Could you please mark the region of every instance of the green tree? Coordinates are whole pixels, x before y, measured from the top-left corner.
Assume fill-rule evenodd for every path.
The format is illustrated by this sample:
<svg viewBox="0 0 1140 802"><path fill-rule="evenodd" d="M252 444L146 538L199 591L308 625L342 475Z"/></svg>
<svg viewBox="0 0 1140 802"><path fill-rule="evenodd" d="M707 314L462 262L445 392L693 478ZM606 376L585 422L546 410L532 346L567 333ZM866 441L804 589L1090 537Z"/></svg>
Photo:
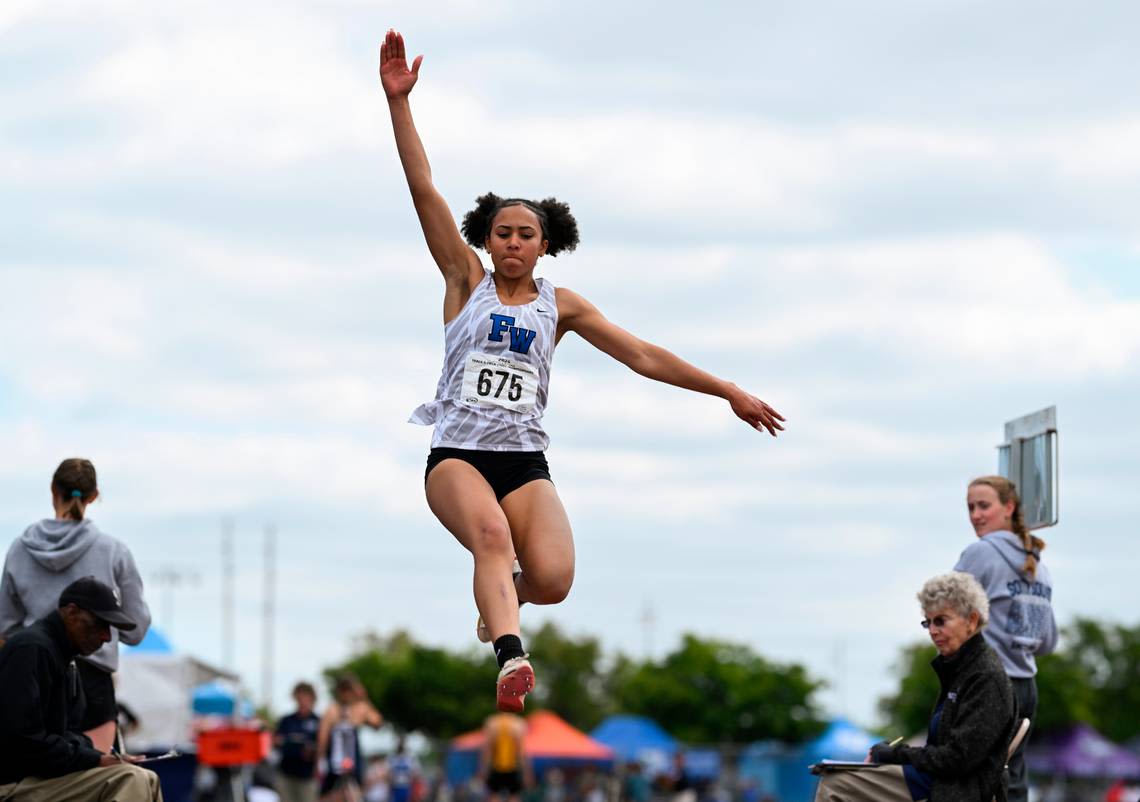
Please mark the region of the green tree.
<svg viewBox="0 0 1140 802"><path fill-rule="evenodd" d="M823 684L810 678L803 666L773 664L744 646L685 635L679 648L659 662L636 665L620 658L614 668L612 686L619 709L651 717L680 740L696 743L747 742L769 738L797 741L818 733L823 727L813 695Z"/></svg>
<svg viewBox="0 0 1140 802"><path fill-rule="evenodd" d="M1135 682L1140 673L1140 625L1133 627L1105 624L1089 619L1079 618L1063 630L1063 651L1040 660L1038 677L1039 699L1039 718L1043 728L1054 728L1080 721L1090 723L1112 740L1123 741L1140 734L1140 683Z"/></svg>
<svg viewBox="0 0 1140 802"><path fill-rule="evenodd" d="M911 734L927 730L931 713L940 691L939 681L930 664L937 653L929 641L923 641L904 647L893 667L893 671L900 678L899 689L894 695L881 697L878 703L879 710L891 732Z"/></svg>
<svg viewBox="0 0 1140 802"><path fill-rule="evenodd" d="M605 673L601 667L602 654L599 642L595 637L572 638L567 636L554 624L547 622L536 630L527 630L523 641L540 662L536 664L537 684L534 693L528 697L527 706L550 709L580 729L591 730L612 710Z"/></svg>
<svg viewBox="0 0 1140 802"><path fill-rule="evenodd" d="M486 717L494 711L494 691L497 668L491 655L485 651L457 653L417 644L408 633L401 631L387 637L369 633L356 640L352 656L342 664L325 670L330 680L347 670L359 676L371 700L391 724L404 731L419 730L444 739L480 727Z"/></svg>

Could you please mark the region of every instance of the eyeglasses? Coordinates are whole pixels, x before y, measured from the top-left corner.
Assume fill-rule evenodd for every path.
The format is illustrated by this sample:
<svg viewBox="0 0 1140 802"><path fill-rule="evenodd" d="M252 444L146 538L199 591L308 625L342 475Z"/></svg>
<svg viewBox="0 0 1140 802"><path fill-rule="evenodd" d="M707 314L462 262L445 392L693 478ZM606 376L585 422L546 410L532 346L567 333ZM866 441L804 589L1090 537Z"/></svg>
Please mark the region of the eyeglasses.
<svg viewBox="0 0 1140 802"><path fill-rule="evenodd" d="M947 623L956 617L953 615L938 615L931 619L923 619L919 624L925 629L929 629L933 628L940 629L944 628Z"/></svg>

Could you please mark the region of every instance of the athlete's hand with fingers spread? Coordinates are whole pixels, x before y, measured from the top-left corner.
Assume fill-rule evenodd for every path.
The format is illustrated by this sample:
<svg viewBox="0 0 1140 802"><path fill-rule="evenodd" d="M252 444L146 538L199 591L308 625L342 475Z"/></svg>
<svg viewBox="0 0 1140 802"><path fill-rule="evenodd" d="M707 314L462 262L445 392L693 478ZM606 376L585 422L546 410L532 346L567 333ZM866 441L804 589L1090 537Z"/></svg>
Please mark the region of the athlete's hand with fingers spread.
<svg viewBox="0 0 1140 802"><path fill-rule="evenodd" d="M757 430L767 430L772 436L776 436L778 430L783 431L784 427L780 424L786 420L776 410L760 399L738 388L734 387L728 399L734 413L740 418Z"/></svg>
<svg viewBox="0 0 1140 802"><path fill-rule="evenodd" d="M417 81L419 68L424 56L417 56L409 69L407 63L403 36L393 29L389 29L382 45L379 71L381 83L387 97L392 98L408 95Z"/></svg>

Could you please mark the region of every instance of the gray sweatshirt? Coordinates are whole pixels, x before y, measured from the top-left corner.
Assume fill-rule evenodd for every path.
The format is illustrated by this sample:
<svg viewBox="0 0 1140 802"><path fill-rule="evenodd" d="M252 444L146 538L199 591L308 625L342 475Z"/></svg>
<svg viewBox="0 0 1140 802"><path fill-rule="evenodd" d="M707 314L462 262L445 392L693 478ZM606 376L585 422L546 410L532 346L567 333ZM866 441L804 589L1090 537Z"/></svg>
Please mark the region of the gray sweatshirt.
<svg viewBox="0 0 1140 802"><path fill-rule="evenodd" d="M1035 655L1051 654L1057 643L1057 628L1051 604L1052 584L1050 573L1039 559L1034 579L1029 579L1022 569L1027 555L1019 537L1008 531L997 531L979 538L963 551L954 570L966 572L974 576L985 589L990 603L990 623L982 630L986 641L1000 656L1007 674L1012 678L1028 678L1036 675Z"/></svg>
<svg viewBox="0 0 1140 802"><path fill-rule="evenodd" d="M0 637L5 637L56 610L61 591L76 579L89 575L109 585L118 592L124 611L138 626L128 633L111 627L112 640L85 659L111 673L118 668L118 639L132 645L141 642L151 622L151 615L143 596L143 585L130 552L120 541L99 531L92 521L45 519L30 526L9 548L0 579Z"/></svg>

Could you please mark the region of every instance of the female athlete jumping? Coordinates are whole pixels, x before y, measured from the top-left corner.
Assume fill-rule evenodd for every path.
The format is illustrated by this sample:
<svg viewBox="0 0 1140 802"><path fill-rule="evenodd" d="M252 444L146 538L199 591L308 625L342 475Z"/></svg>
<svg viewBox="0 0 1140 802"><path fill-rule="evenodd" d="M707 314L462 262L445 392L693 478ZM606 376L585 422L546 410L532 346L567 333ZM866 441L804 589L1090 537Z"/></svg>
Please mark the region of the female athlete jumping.
<svg viewBox="0 0 1140 802"><path fill-rule="evenodd" d="M533 275L539 257L573 250L578 242L577 224L566 205L551 198L538 202L486 194L458 227L444 199L433 184L429 163L411 114L409 94L417 81L422 55L408 67L402 35L390 29L381 48L380 79L388 101L398 152L428 248L444 279L445 360L435 399L412 412L412 422L435 426L425 477L427 501L439 520L474 557L474 597L481 617L476 629L482 641L493 641L498 662L497 703L500 710L519 712L536 680L520 639L519 607L522 603L555 604L567 597L574 576L574 547L570 523L551 479L544 453L549 441L540 423L547 401L550 362L557 342L570 331L645 377L726 399L737 417L775 436L785 418L761 400L614 325L582 296ZM486 249L494 270L486 270L474 248Z"/></svg>

